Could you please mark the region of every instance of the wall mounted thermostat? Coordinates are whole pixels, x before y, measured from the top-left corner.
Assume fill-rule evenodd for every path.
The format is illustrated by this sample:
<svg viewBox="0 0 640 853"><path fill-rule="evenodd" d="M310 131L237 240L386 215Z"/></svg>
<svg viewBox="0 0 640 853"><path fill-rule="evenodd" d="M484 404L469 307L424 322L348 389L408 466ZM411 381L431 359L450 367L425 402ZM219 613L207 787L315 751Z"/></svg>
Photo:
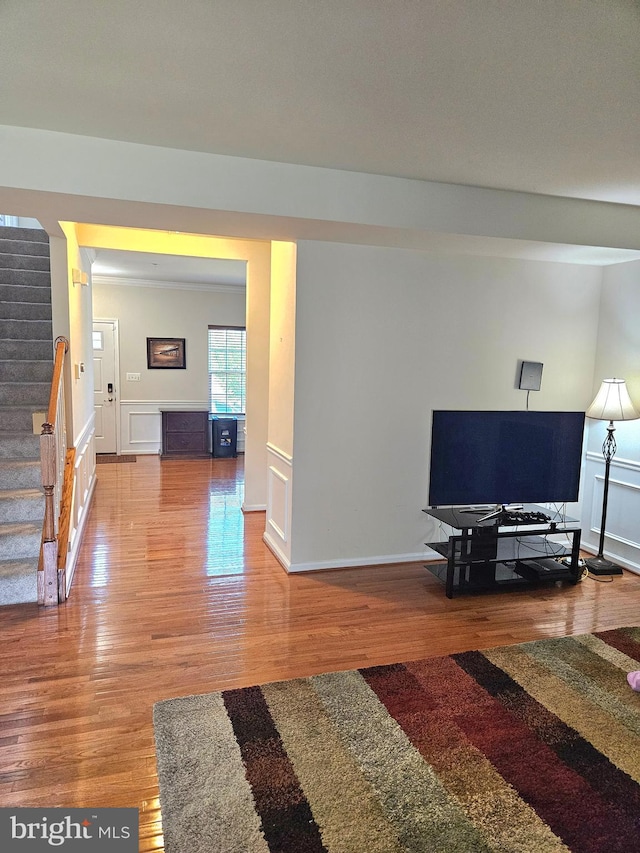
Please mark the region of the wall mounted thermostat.
<svg viewBox="0 0 640 853"><path fill-rule="evenodd" d="M540 390L543 364L539 362L522 361L519 384L519 388L523 390Z"/></svg>

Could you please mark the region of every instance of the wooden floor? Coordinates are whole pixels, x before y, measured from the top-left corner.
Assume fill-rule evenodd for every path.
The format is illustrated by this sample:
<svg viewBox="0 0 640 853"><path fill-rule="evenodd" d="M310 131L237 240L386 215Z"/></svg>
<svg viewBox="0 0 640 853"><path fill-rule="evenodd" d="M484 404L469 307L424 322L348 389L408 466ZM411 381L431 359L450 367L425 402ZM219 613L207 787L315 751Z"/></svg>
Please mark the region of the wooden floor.
<svg viewBox="0 0 640 853"><path fill-rule="evenodd" d="M606 584L589 578L573 586L446 599L440 582L418 563L287 576L263 543L264 513L242 514L242 460L180 461L140 456L134 464L101 465L70 599L61 608L39 609L34 605L6 607L0 611L0 806L127 806L140 808L141 850L163 849L152 727L152 705L160 699L317 673L635 624L640 621L640 577L627 573Z"/></svg>

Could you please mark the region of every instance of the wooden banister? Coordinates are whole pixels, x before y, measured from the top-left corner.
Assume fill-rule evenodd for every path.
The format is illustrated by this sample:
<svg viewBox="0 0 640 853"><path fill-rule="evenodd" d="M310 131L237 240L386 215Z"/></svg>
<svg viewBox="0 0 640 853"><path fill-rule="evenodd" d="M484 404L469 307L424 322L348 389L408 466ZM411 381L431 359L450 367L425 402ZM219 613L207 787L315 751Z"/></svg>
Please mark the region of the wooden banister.
<svg viewBox="0 0 640 853"><path fill-rule="evenodd" d="M47 421L43 424L40 440L41 473L45 502L45 511L43 525L41 556L38 571L38 603L44 605L55 605L66 599L66 584L64 580L64 568L59 568L59 550L58 535L64 478L65 462L67 454L65 403L64 392L64 360L70 344L66 338L58 337L55 343L55 357L47 417Z"/></svg>

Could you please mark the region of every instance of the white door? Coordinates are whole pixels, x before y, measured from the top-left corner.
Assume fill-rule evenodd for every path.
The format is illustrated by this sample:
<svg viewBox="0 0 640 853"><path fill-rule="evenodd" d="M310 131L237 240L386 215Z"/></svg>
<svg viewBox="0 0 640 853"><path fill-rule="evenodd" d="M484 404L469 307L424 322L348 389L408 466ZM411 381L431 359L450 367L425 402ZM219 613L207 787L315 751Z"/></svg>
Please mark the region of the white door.
<svg viewBox="0 0 640 853"><path fill-rule="evenodd" d="M96 453L117 453L117 394L119 390L116 385L117 325L115 321L94 321L93 326L94 391L95 429L95 445Z"/></svg>

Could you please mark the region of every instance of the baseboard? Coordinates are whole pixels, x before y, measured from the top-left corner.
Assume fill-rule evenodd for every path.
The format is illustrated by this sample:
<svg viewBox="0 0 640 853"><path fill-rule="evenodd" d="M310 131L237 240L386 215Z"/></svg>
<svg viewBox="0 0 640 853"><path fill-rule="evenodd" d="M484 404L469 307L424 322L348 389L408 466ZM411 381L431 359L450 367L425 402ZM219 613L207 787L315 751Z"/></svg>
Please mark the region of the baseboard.
<svg viewBox="0 0 640 853"><path fill-rule="evenodd" d="M266 504L254 505L248 505L244 504L240 507L243 513L256 512L262 512L266 511Z"/></svg>
<svg viewBox="0 0 640 853"><path fill-rule="evenodd" d="M423 551L419 552L391 555L372 555L360 558L350 559L342 559L302 563L290 563L287 572L292 573L338 569L363 568L381 565L388 565L410 563L432 559ZM438 557L434 551L434 556L442 561L442 557Z"/></svg>
<svg viewBox="0 0 640 853"><path fill-rule="evenodd" d="M282 551L278 545L266 530L263 534L263 540L269 549L287 572L290 572L290 560Z"/></svg>

